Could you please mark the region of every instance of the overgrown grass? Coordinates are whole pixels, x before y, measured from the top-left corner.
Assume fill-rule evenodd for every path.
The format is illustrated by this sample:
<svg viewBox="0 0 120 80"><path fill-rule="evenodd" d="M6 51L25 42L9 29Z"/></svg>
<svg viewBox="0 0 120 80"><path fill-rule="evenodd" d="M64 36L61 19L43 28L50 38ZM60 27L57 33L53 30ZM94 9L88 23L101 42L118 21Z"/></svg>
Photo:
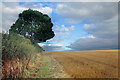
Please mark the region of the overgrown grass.
<svg viewBox="0 0 120 80"><path fill-rule="evenodd" d="M30 40L25 38L25 37L15 34L2 34L2 53L3 71L2 69L3 74L3 78L20 78L24 77L24 79L27 75L29 71L28 70L28 66L31 59L35 54L41 52L43 49L37 44L32 44Z"/></svg>
<svg viewBox="0 0 120 80"><path fill-rule="evenodd" d="M17 78L25 78L26 77L28 73L27 74L28 70L27 72L28 68L28 65L30 61L29 62L30 58L28 60L24 58L24 60L20 60L20 59L14 57L12 60L8 60L6 56L5 57L5 58L2 70L3 75L2 76L3 79L12 78L12 79Z"/></svg>

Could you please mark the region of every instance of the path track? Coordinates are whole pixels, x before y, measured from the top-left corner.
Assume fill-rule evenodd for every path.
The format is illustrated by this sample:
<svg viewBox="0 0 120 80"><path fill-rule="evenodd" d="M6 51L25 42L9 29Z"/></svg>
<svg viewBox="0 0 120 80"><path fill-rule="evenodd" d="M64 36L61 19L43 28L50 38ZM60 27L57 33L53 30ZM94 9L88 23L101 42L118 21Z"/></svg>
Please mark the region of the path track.
<svg viewBox="0 0 120 80"><path fill-rule="evenodd" d="M64 71L62 66L49 54L45 53L44 52L41 56L41 54L37 54L37 56L35 58L34 62L30 64L29 69L30 73L29 71L30 78L70 78L70 76ZM33 64L34 63L36 64Z"/></svg>

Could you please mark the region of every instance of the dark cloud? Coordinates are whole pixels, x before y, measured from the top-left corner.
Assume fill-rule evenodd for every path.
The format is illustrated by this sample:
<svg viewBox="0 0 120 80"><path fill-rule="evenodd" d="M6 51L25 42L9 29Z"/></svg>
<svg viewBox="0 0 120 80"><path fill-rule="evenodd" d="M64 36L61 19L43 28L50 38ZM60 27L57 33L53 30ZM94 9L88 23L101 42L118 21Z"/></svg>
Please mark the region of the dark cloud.
<svg viewBox="0 0 120 80"><path fill-rule="evenodd" d="M84 25L84 29L87 33L92 34L97 37L102 38L111 39L112 38L116 38L117 40L118 34L118 16L114 16L114 17L109 19L103 20L102 21L98 23L86 24Z"/></svg>
<svg viewBox="0 0 120 80"><path fill-rule="evenodd" d="M80 3L80 5L75 4L77 5L72 4L74 5L73 8L75 8L75 10L78 6L78 11L77 11L79 14L78 13L79 20L76 21L81 22L85 23L84 24L84 30L89 34L93 35L96 38L91 38L85 37L87 38L81 38L74 42L70 45L68 47L74 50L89 50L106 49L117 49L118 47L118 12L117 5L118 7L117 3L113 3L107 2L109 3ZM83 14L82 11L81 11L82 9L85 14ZM71 17L73 17L76 13L73 12L72 15L73 13L75 14ZM80 9L81 13L79 13L79 11ZM69 8L71 4L72 7L72 5L71 3L69 6ZM85 20L88 19L87 21ZM89 23L86 22L88 21ZM74 21L74 18L73 19Z"/></svg>
<svg viewBox="0 0 120 80"><path fill-rule="evenodd" d="M112 16L117 15L117 11L118 7L117 4L119 3L115 2L76 2L78 3L74 2L70 2L72 3L61 3L57 5L56 12L57 13L66 18L66 20L72 23L85 22L95 22L93 21L98 22L100 22L102 20L110 19Z"/></svg>
<svg viewBox="0 0 120 80"><path fill-rule="evenodd" d="M81 38L74 42L70 45L68 47L74 50L83 50L100 49L113 49L117 48L118 44L118 7L117 2L105 2L107 3L101 2L97 2L99 3L93 2L73 2L69 3L58 3L55 12L62 16L66 19L66 21L70 22L71 24L80 23L84 24L84 31L85 31L90 34L94 36L95 37L91 37ZM8 30L11 25L16 20L19 13L31 6L37 10L42 11L42 9L44 13L52 14L51 13L53 9L49 7L42 7L42 4L38 6L35 5L30 3L25 3L25 4L21 6L17 3L3 3L2 6L2 18L3 16L2 22L3 20L3 25L2 25L4 30ZM63 46L61 45L43 45L45 46L41 46L47 51L54 51L59 50L57 51L65 50ZM58 31L56 31L56 34L59 34L64 36L63 32L58 33ZM66 28L62 29L68 31L68 29ZM79 26L74 26L77 27ZM67 34L66 32L65 34Z"/></svg>
<svg viewBox="0 0 120 80"><path fill-rule="evenodd" d="M74 50L96 50L109 49L117 49L118 47L118 40L113 38L110 39L110 40L103 38L82 38L72 43L71 45L67 46L68 47L73 49Z"/></svg>

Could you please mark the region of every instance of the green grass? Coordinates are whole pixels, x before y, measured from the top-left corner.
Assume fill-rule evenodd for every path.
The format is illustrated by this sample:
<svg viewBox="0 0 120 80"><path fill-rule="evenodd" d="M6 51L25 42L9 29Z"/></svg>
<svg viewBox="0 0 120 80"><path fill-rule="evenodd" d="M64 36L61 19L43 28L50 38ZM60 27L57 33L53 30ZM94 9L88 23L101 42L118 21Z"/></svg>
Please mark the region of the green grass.
<svg viewBox="0 0 120 80"><path fill-rule="evenodd" d="M33 75L29 77L33 78L54 78L56 73L61 71L59 67L57 65L58 63L57 62L52 59L54 58L52 58L48 55L45 54L40 56L40 54L38 55L37 56L34 60L33 62L35 63L34 66L33 70L32 68L29 73ZM39 63L42 62L42 64L40 67Z"/></svg>
<svg viewBox="0 0 120 80"><path fill-rule="evenodd" d="M49 72L48 69L49 69L46 63L44 63L40 68L39 70L41 71L41 77L46 77L47 76Z"/></svg>

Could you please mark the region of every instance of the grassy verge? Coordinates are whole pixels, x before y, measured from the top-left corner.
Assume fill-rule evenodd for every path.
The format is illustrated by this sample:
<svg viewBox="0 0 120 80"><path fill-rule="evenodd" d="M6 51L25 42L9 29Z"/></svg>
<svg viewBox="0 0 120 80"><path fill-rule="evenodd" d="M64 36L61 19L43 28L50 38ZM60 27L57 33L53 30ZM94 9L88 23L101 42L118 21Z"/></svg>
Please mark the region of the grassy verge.
<svg viewBox="0 0 120 80"><path fill-rule="evenodd" d="M59 63L48 54L44 53L46 54L44 54L40 55L42 54L37 54L34 59L34 61L31 61L29 67L29 78L55 78L60 77L64 78L66 76L63 76L67 74L62 70L61 64L60 66Z"/></svg>

